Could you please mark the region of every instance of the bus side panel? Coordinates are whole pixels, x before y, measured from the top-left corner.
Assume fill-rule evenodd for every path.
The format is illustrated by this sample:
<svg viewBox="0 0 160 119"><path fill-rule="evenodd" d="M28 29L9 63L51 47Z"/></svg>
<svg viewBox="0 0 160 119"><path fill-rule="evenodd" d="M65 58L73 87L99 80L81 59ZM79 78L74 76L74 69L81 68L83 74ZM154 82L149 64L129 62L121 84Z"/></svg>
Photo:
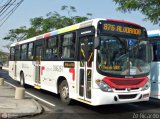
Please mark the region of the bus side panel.
<svg viewBox="0 0 160 119"><path fill-rule="evenodd" d="M151 97L160 99L160 62L152 62L151 65L150 78L151 76Z"/></svg>
<svg viewBox="0 0 160 119"><path fill-rule="evenodd" d="M70 98L75 98L76 92L76 86L75 79L73 79L73 75L74 75L71 71L70 73L70 68L65 68L64 66L64 62L62 61L42 61L41 64L41 70L40 74L41 80L41 88L45 90L52 91L50 92L58 93L57 88L58 90L58 79L60 76L65 78L67 81L69 86Z"/></svg>
<svg viewBox="0 0 160 119"><path fill-rule="evenodd" d="M41 61L40 68L40 76L41 88L45 90L57 93L56 86L56 81L58 77L58 76L57 72L53 71L54 63L51 61Z"/></svg>
<svg viewBox="0 0 160 119"><path fill-rule="evenodd" d="M15 75L15 69L16 71L15 66L15 61L9 61L9 76L14 79L16 78Z"/></svg>
<svg viewBox="0 0 160 119"><path fill-rule="evenodd" d="M20 70L19 72L20 68L20 65L22 61L17 61L16 64L16 80L19 81L20 81Z"/></svg>
<svg viewBox="0 0 160 119"><path fill-rule="evenodd" d="M18 61L17 64L17 80L20 81L20 73L22 72L24 74L25 84L28 84L33 86L34 84L34 63L31 61Z"/></svg>

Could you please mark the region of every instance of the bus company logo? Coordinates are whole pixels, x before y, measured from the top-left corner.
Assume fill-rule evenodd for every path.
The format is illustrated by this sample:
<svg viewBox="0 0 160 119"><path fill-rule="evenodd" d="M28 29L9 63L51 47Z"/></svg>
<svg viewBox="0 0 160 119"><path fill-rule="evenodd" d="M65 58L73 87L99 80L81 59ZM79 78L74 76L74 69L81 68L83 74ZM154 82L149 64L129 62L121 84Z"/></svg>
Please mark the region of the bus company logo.
<svg viewBox="0 0 160 119"><path fill-rule="evenodd" d="M131 88L127 88L127 91L131 91Z"/></svg>

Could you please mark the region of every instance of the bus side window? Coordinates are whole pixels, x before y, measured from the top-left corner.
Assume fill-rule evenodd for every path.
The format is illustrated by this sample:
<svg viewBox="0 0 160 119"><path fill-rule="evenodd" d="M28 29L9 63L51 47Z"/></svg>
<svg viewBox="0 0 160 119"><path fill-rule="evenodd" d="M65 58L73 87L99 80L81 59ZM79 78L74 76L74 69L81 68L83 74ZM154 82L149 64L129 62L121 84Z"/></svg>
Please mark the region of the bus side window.
<svg viewBox="0 0 160 119"><path fill-rule="evenodd" d="M19 59L19 55L20 51L19 47L17 48L15 48L15 61L18 61Z"/></svg>
<svg viewBox="0 0 160 119"><path fill-rule="evenodd" d="M45 51L44 55L45 53L45 57L43 57L47 60L51 60L51 57L52 53L51 55L52 51L50 48L46 48Z"/></svg>
<svg viewBox="0 0 160 119"><path fill-rule="evenodd" d="M46 60L54 60L58 59L58 41L57 37L51 37L48 39L46 39L45 49L44 50L43 59Z"/></svg>
<svg viewBox="0 0 160 119"><path fill-rule="evenodd" d="M66 34L64 35L62 41L63 39L62 46L62 54L61 58L64 59L73 59L75 56L75 38L73 33L68 33L70 34Z"/></svg>
<svg viewBox="0 0 160 119"><path fill-rule="evenodd" d="M24 45L21 45L20 58L22 60L26 60L27 58L27 44L22 44Z"/></svg>
<svg viewBox="0 0 160 119"><path fill-rule="evenodd" d="M28 60L33 60L33 43L29 43L28 46L28 51L27 49L28 53Z"/></svg>
<svg viewBox="0 0 160 119"><path fill-rule="evenodd" d="M51 37L48 41L48 45L51 51L49 52L51 52L50 55L52 56L50 56L52 60L59 58L58 57L58 41L57 37Z"/></svg>
<svg viewBox="0 0 160 119"><path fill-rule="evenodd" d="M10 50L10 60L13 61L14 61L15 50L13 46Z"/></svg>
<svg viewBox="0 0 160 119"><path fill-rule="evenodd" d="M156 50L157 54L157 60L160 61L160 43L157 43L157 52Z"/></svg>

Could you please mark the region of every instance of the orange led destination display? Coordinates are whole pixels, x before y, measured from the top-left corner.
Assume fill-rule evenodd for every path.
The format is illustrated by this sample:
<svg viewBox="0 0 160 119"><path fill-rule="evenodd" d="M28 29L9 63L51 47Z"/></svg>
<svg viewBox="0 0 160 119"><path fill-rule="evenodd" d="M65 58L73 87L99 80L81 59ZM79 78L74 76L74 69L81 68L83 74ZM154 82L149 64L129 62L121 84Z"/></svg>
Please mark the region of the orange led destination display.
<svg viewBox="0 0 160 119"><path fill-rule="evenodd" d="M136 37L146 37L146 31L143 27L136 25L127 23L119 22L102 21L101 21L98 23L99 34L100 32L101 34L106 33L115 35L118 34L116 35L120 34L118 35L124 35Z"/></svg>
<svg viewBox="0 0 160 119"><path fill-rule="evenodd" d="M106 23L104 24L103 25L103 29L106 30L110 31L114 31L122 33L125 33L137 35L141 35L141 31L142 33L141 29L128 27L119 25L110 24L108 23L109 24Z"/></svg>

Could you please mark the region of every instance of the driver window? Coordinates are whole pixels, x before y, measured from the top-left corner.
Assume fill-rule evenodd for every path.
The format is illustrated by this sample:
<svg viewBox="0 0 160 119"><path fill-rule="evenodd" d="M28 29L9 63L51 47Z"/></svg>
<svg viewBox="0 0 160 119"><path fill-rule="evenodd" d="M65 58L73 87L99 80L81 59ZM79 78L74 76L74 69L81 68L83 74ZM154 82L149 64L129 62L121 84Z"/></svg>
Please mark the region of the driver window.
<svg viewBox="0 0 160 119"><path fill-rule="evenodd" d="M122 55L123 52L122 47L123 49L122 44L120 41L120 40L115 37L111 37L107 36L109 37L103 37L105 38L101 39L101 44L100 44L101 46L99 52L100 57L101 59L100 64L102 65L111 66L115 65L113 61L118 57L121 55Z"/></svg>

